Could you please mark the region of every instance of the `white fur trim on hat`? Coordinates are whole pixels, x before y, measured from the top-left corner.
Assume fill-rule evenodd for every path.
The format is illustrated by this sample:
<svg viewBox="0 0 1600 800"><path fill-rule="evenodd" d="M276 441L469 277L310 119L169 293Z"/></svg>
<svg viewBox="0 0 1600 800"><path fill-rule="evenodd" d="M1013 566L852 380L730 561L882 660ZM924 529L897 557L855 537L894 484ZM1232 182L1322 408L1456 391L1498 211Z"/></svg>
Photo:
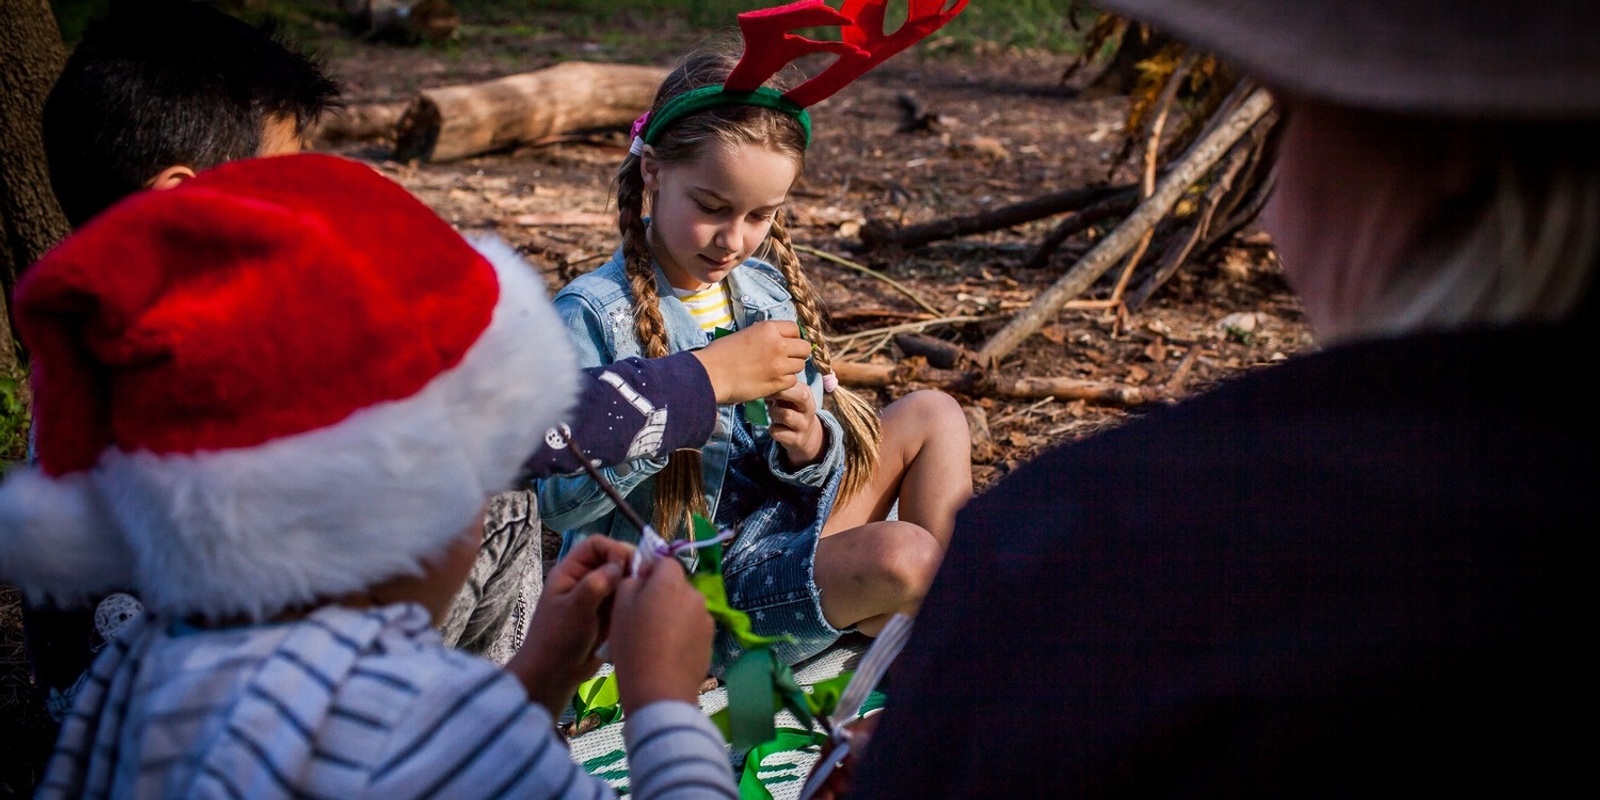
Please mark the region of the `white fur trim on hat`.
<svg viewBox="0 0 1600 800"><path fill-rule="evenodd" d="M244 448L174 455L108 450L93 469L65 480L44 478L31 468L10 476L0 490L0 573L33 596L70 600L111 588L132 588L153 612L181 615L265 617L281 609L362 589L397 575L417 571L422 558L440 552L480 515L489 494L508 488L526 458L542 443L544 431L564 416L576 398L579 374L568 335L549 303L541 277L502 241L484 240L474 244L495 266L501 290L491 323L455 367L440 374L415 395L362 409L334 425ZM61 484L57 496L47 498L40 485Z"/></svg>

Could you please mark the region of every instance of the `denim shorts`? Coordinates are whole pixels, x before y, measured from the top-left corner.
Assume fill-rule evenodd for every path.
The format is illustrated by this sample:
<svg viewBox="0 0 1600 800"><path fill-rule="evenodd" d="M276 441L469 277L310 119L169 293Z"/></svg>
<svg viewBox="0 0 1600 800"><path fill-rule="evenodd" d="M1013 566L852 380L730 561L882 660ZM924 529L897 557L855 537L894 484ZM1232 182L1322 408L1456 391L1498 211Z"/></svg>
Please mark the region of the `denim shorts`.
<svg viewBox="0 0 1600 800"><path fill-rule="evenodd" d="M770 531L759 536L735 538L724 558L724 581L731 606L749 614L754 632L771 636L786 635L793 640L773 645L775 655L785 663L795 664L823 651L845 632L830 625L824 616L814 575L815 554L821 525L797 531ZM741 652L730 634L719 630L715 644L714 667L719 675Z"/></svg>

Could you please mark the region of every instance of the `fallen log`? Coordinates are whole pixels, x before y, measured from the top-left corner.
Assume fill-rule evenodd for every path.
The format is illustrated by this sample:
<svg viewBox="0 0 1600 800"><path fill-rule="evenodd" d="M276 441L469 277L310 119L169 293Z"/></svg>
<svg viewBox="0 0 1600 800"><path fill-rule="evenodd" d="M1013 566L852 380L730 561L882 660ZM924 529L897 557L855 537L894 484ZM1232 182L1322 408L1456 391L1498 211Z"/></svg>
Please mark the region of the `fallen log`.
<svg viewBox="0 0 1600 800"><path fill-rule="evenodd" d="M483 83L423 90L409 105L396 126L395 158L402 161L444 162L504 149L573 131L626 126L649 106L666 70L658 67L582 62L567 62L544 69L510 76Z"/></svg>
<svg viewBox="0 0 1600 800"><path fill-rule="evenodd" d="M891 246L910 248L937 241L1008 228L1059 214L1077 210L1130 188L1123 186L1093 186L1069 190L1035 198L972 215L957 216L910 226L901 226L882 220L870 221L861 228L860 238L864 244L872 248Z"/></svg>
<svg viewBox="0 0 1600 800"><path fill-rule="evenodd" d="M1062 377L1025 377L1016 379L990 380L984 372L950 370L913 364L890 365L849 362L835 362L835 374L842 384L862 388L887 388L914 382L936 386L948 392L1035 400L1050 397L1065 400L1082 400L1099 404L1123 406L1136 406L1162 399L1163 393L1157 389Z"/></svg>
<svg viewBox="0 0 1600 800"><path fill-rule="evenodd" d="M975 363L973 354L964 347L920 333L907 332L895 335L894 340L897 346L908 356L921 356L932 366L943 369L951 369Z"/></svg>
<svg viewBox="0 0 1600 800"><path fill-rule="evenodd" d="M354 105L327 113L311 132L310 137L314 142L322 143L352 140L357 141L387 138L393 135L396 124L409 104L402 102L388 103L374 103Z"/></svg>

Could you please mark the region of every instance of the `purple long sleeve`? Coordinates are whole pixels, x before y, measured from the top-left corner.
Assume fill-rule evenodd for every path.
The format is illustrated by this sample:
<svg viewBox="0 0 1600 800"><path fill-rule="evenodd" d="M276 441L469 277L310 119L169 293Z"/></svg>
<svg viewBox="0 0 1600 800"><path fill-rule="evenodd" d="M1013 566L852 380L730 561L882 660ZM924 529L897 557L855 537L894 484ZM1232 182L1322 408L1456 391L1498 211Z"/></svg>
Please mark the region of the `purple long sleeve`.
<svg viewBox="0 0 1600 800"><path fill-rule="evenodd" d="M572 439L590 460L606 464L664 455L676 449L703 445L710 436L716 421L716 401L708 375L692 352L687 351L656 359L630 358L585 370L585 385L581 398L566 423ZM582 466L559 432L547 433L545 443L524 465L524 477L529 479L581 470Z"/></svg>

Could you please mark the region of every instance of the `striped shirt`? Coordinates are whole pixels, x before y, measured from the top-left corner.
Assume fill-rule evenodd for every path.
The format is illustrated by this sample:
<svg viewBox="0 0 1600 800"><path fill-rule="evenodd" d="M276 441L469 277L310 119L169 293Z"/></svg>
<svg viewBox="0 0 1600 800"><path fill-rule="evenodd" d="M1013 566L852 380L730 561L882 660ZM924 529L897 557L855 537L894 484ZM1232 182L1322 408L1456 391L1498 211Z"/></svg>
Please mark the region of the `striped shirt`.
<svg viewBox="0 0 1600 800"><path fill-rule="evenodd" d="M720 281L700 291L693 291L673 289L675 294L688 310L701 329L709 334L720 328L733 329L733 319L730 298L725 282Z"/></svg>
<svg viewBox="0 0 1600 800"><path fill-rule="evenodd" d="M179 629L160 620L137 619L98 658L62 731L37 797L373 798L614 797L611 787L577 767L545 708L529 701L520 682L489 662L444 647L420 605L404 604L363 611L328 605L297 622L215 630ZM634 795L642 798L737 797L722 738L694 705L662 701L631 713L625 730Z"/></svg>

